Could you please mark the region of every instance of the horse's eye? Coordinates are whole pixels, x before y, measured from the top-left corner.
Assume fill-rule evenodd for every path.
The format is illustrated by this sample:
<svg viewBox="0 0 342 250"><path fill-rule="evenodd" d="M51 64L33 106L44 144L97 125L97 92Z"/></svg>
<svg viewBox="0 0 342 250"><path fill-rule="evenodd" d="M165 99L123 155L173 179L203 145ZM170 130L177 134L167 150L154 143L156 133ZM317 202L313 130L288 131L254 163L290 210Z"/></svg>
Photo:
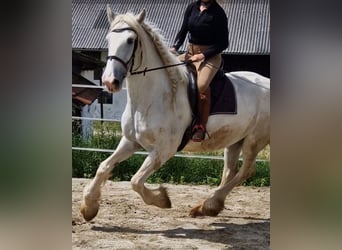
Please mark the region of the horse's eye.
<svg viewBox="0 0 342 250"><path fill-rule="evenodd" d="M134 39L132 38L128 38L127 41L128 44L132 44L134 41Z"/></svg>

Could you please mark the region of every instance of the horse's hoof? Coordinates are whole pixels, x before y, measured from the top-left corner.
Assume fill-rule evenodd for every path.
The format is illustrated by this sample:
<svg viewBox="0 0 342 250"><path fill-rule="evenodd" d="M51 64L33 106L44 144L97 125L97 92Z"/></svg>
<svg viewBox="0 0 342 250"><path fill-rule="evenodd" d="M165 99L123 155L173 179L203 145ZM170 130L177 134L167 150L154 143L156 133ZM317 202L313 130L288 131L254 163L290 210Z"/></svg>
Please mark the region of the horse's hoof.
<svg viewBox="0 0 342 250"><path fill-rule="evenodd" d="M190 213L188 214L192 217L203 216L210 216L214 217L216 216L223 210L224 206L224 202L219 200L216 200L214 201L210 199L211 200L206 200L201 204L191 209Z"/></svg>
<svg viewBox="0 0 342 250"><path fill-rule="evenodd" d="M160 207L163 208L171 208L171 201L168 194L167 190L168 189L161 185L159 187L160 196L162 197Z"/></svg>
<svg viewBox="0 0 342 250"><path fill-rule="evenodd" d="M164 202L163 204L163 208L171 208L172 207L171 202L168 196L167 198Z"/></svg>
<svg viewBox="0 0 342 250"><path fill-rule="evenodd" d="M199 205L191 209L189 215L190 216L194 218L198 216L204 216L202 209L202 204Z"/></svg>
<svg viewBox="0 0 342 250"><path fill-rule="evenodd" d="M80 211L83 216L83 217L86 221L90 221L91 220L97 215L99 208L99 203L97 202L94 203L90 206L87 205L83 202L82 202Z"/></svg>
<svg viewBox="0 0 342 250"><path fill-rule="evenodd" d="M216 199L211 199L213 198L205 200L202 206L203 213L208 216L216 216L223 210L224 206L224 201L223 201Z"/></svg>

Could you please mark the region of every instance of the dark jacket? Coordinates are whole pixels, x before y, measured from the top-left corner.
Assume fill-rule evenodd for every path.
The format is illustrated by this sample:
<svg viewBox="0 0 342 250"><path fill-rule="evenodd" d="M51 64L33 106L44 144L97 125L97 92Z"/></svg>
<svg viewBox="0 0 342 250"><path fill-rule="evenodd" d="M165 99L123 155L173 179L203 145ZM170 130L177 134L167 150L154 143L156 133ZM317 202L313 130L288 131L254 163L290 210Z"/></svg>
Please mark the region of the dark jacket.
<svg viewBox="0 0 342 250"><path fill-rule="evenodd" d="M198 45L208 45L211 47L204 53L206 60L213 56L221 52L228 47L229 43L228 37L229 35L227 20L227 16L221 6L215 1L213 3L209 8L201 13L199 7L200 9L200 0L192 3L186 8L182 25L180 30L177 35L175 41L174 46L177 51L183 43L189 31L189 42Z"/></svg>

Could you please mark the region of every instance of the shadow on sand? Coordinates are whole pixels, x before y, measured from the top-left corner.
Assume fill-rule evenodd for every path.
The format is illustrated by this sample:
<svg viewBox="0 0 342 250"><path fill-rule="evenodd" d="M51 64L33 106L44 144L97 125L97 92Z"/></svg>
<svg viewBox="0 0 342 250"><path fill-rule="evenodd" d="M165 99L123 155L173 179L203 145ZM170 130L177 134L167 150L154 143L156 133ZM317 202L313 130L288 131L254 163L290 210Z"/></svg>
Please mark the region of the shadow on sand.
<svg viewBox="0 0 342 250"><path fill-rule="evenodd" d="M235 250L236 248L243 249L269 249L270 237L270 220L264 220L262 221L244 224L224 223L213 223L208 225L215 228L212 229L188 229L180 227L163 230L154 230L138 229L127 227L109 226L93 226L91 230L113 233L119 233L134 234L138 235L143 234L148 235L159 234L168 238L191 239L199 239L217 243L227 244L231 245Z"/></svg>

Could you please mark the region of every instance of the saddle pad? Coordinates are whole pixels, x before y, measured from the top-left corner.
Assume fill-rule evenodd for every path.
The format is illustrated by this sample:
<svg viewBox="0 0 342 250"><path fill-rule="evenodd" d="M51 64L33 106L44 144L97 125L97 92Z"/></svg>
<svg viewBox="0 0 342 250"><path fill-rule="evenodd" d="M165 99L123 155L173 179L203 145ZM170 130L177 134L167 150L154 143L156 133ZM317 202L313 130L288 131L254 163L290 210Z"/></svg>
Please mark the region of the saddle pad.
<svg viewBox="0 0 342 250"><path fill-rule="evenodd" d="M219 78L215 77L210 86L211 88L211 103L210 114L208 115L225 114L237 114L237 110L236 95L234 87L229 79L225 74L224 76Z"/></svg>

